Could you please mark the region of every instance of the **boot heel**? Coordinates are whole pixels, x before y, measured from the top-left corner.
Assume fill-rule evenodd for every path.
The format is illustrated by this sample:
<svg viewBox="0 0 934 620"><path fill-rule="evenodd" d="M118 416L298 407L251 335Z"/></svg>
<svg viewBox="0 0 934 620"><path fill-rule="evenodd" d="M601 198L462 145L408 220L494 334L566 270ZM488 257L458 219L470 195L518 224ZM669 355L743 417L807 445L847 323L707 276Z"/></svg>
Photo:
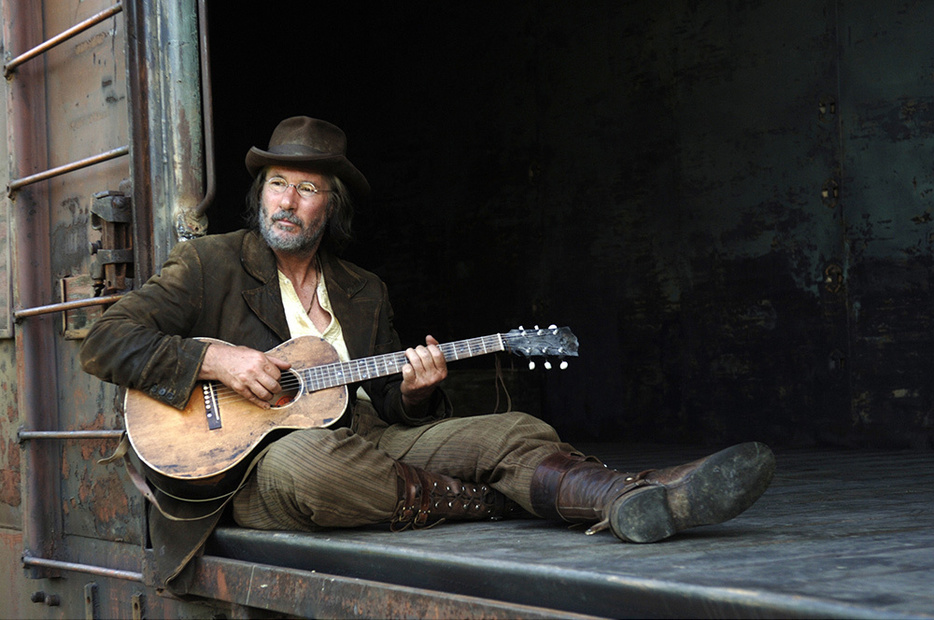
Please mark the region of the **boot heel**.
<svg viewBox="0 0 934 620"><path fill-rule="evenodd" d="M669 537L678 531L668 503L667 490L661 486L648 486L623 495L611 505L609 518L611 530L620 540L637 543L650 543Z"/></svg>

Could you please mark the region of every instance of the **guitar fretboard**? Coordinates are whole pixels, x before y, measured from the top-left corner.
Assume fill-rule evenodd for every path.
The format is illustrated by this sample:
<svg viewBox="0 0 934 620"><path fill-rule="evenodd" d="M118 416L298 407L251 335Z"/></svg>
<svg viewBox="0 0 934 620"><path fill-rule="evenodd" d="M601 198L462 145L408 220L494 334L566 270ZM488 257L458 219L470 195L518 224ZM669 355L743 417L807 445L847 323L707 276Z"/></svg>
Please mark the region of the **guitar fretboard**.
<svg viewBox="0 0 934 620"><path fill-rule="evenodd" d="M311 367L299 371L307 391L315 391L400 373L408 360L403 352L387 354L354 360ZM441 344L439 346L447 362L503 351L505 347L502 333Z"/></svg>

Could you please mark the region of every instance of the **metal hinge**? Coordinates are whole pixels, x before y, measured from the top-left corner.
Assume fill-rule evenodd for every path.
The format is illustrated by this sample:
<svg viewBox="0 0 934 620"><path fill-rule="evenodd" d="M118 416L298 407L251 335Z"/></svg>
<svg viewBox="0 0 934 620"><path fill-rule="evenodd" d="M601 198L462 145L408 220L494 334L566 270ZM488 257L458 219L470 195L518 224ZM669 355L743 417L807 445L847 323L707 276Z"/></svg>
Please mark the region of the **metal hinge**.
<svg viewBox="0 0 934 620"><path fill-rule="evenodd" d="M131 225L132 221L131 200L124 192L107 190L93 194L90 210L92 228L101 231L101 239L90 244L91 261L90 274L95 282L95 291L97 295L110 295L131 288L134 271L134 257Z"/></svg>

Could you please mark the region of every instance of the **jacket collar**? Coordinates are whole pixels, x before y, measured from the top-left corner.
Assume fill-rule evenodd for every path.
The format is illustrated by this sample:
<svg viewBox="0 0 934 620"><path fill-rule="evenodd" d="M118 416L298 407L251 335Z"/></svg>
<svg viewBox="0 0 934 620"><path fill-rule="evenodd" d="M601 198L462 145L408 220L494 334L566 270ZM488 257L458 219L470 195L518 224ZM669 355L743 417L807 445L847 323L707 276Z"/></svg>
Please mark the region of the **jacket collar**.
<svg viewBox="0 0 934 620"><path fill-rule="evenodd" d="M276 333L282 341L289 339L290 333L281 300L275 256L258 232L251 230L245 234L242 245L241 254L242 265L249 275L261 284L256 288L244 290L243 295L247 303L262 321ZM319 256L333 310L343 325L348 322L355 323L364 316L356 316L363 310L368 316L374 309L361 307L354 298L363 290L366 284L366 278L350 268L348 264L327 251L321 250ZM348 338L357 330L344 330L345 341L352 356L367 352L370 335L363 332L361 342L352 341Z"/></svg>

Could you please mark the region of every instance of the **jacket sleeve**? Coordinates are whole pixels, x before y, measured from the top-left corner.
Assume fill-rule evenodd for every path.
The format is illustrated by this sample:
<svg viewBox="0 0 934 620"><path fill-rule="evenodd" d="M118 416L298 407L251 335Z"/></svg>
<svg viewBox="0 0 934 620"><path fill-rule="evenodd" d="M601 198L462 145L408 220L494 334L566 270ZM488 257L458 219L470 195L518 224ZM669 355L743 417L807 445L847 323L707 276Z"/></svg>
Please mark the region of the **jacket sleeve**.
<svg viewBox="0 0 934 620"><path fill-rule="evenodd" d="M196 321L203 302L203 284L201 264L197 252L188 243L180 243L174 249L159 275L154 276L138 290L128 293L106 311L90 330L81 347L79 357L83 369L101 379L124 387L136 389L179 409L184 408L195 385L208 343L187 337Z"/></svg>

